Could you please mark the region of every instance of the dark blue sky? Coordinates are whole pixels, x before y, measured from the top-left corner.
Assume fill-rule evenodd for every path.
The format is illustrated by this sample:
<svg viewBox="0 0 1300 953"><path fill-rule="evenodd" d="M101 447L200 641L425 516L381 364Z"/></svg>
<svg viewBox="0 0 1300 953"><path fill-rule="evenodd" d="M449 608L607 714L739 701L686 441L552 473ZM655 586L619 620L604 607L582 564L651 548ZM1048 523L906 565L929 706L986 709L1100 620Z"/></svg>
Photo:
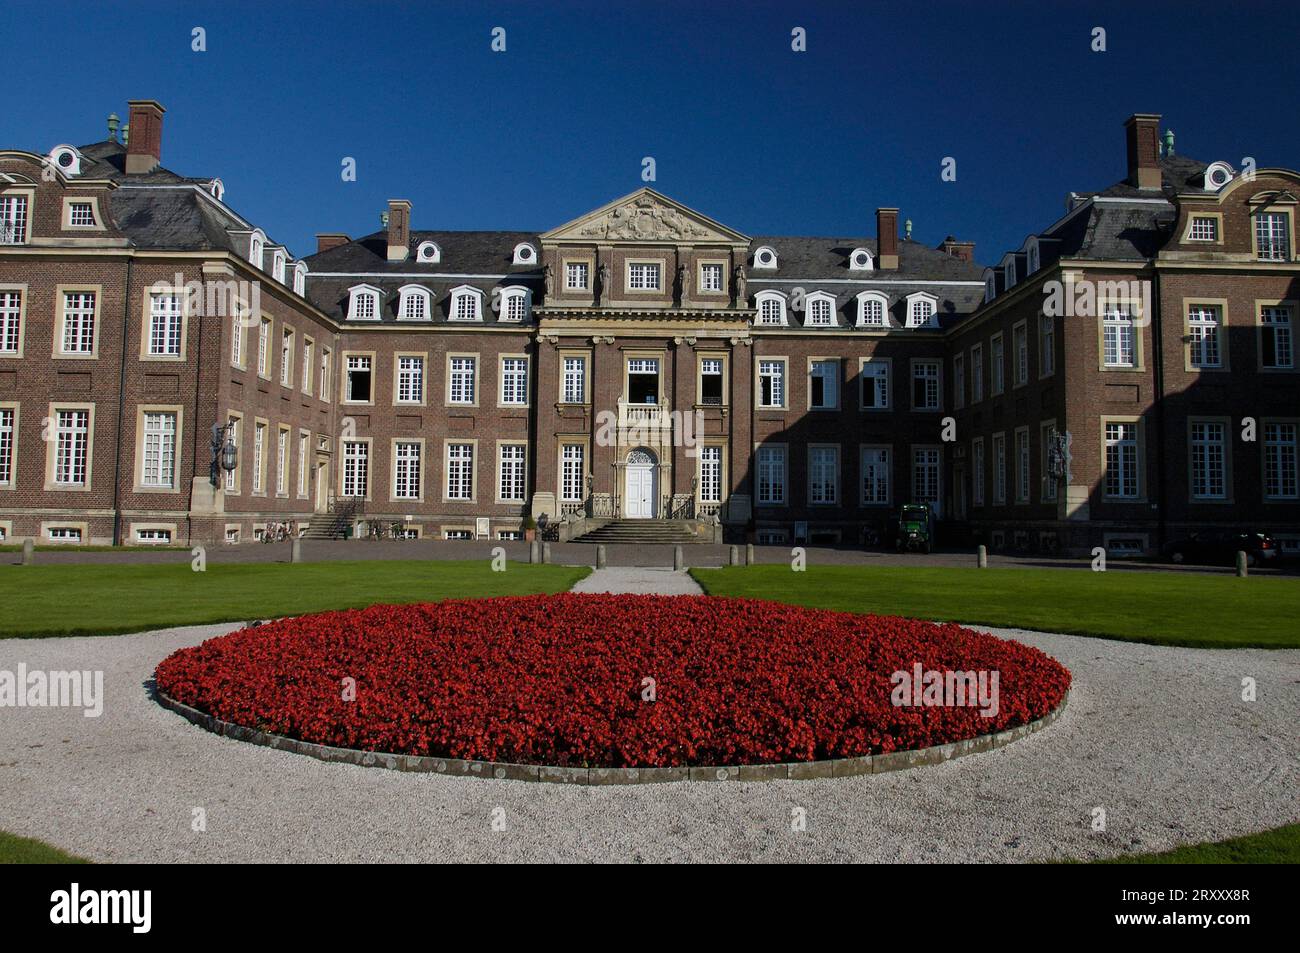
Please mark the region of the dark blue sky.
<svg viewBox="0 0 1300 953"><path fill-rule="evenodd" d="M167 108L162 161L182 174L221 176L230 204L300 256L312 252L316 231L371 232L388 197L412 199L415 228L549 228L640 186L642 156L657 159L657 189L747 234L873 235L875 207L898 205L919 240L936 245L948 232L977 242L977 259L988 262L1060 216L1066 191L1099 189L1124 176L1123 119L1132 112L1159 112L1176 132L1179 151L1205 160L1255 158L1260 166L1300 167L1300 129L1294 107L1300 72L1293 7L1222 3L904 3L640 2L419 3L128 3L4 0L0 32L5 37L6 87L0 145L43 152L58 143L102 140L108 112L125 113L128 98L156 98ZM357 158L358 182L343 183L338 172L344 155ZM808 52L792 53L789 34L796 25L807 29ZM190 30L206 27L208 52L191 52ZM1089 50L1094 26L1107 29L1107 53ZM957 182L939 181L944 156L957 159ZM490 51L490 30L507 29L507 52Z"/></svg>

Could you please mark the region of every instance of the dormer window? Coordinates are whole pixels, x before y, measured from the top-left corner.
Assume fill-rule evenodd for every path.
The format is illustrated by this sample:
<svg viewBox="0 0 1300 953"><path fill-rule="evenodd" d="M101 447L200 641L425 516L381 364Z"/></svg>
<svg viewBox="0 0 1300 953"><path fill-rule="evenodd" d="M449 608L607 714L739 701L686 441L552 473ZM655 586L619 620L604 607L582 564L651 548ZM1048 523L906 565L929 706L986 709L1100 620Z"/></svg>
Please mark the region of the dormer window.
<svg viewBox="0 0 1300 953"><path fill-rule="evenodd" d="M864 291L857 296L858 304L858 312L857 323L859 327L876 328L886 328L888 324L886 317L888 310L888 299L883 293L876 291Z"/></svg>
<svg viewBox="0 0 1300 953"><path fill-rule="evenodd" d="M1016 271L1014 258L1012 258L1005 263L1003 270L1004 274L1004 286L1008 291L1016 284Z"/></svg>
<svg viewBox="0 0 1300 953"><path fill-rule="evenodd" d="M224 200L224 185L220 179L215 179L210 182L208 187L210 195L215 199L220 202Z"/></svg>
<svg viewBox="0 0 1300 953"><path fill-rule="evenodd" d="M249 262L255 267L259 269L263 269L263 255L265 243L265 235L258 230L253 233L250 240L249 253Z"/></svg>
<svg viewBox="0 0 1300 953"><path fill-rule="evenodd" d="M397 315L399 320L420 321L431 320L432 312L432 297L430 291L423 286L410 284L400 288Z"/></svg>
<svg viewBox="0 0 1300 953"><path fill-rule="evenodd" d="M762 269L775 270L778 265L777 255L774 249L768 246L762 246L755 250L753 261L753 267L757 269Z"/></svg>
<svg viewBox="0 0 1300 953"><path fill-rule="evenodd" d="M874 266L872 253L867 248L857 248L850 254L849 261L849 271L872 271Z"/></svg>
<svg viewBox="0 0 1300 953"><path fill-rule="evenodd" d="M527 288L516 286L503 289L501 293L499 320L509 322L522 322L527 318L531 294Z"/></svg>
<svg viewBox="0 0 1300 953"><path fill-rule="evenodd" d="M806 321L806 326L825 327L834 326L835 298L827 292L812 292L805 297Z"/></svg>
<svg viewBox="0 0 1300 953"><path fill-rule="evenodd" d="M431 241L420 242L417 248L417 261L424 263L440 263L440 249L438 245Z"/></svg>
<svg viewBox="0 0 1300 953"><path fill-rule="evenodd" d="M1027 274L1033 274L1040 268L1040 250L1037 240L1031 241L1027 250Z"/></svg>
<svg viewBox="0 0 1300 953"><path fill-rule="evenodd" d="M379 289L368 285L361 285L349 289L349 299L348 320L365 321L379 320L380 312L381 293Z"/></svg>
<svg viewBox="0 0 1300 953"><path fill-rule="evenodd" d="M284 283L286 272L286 255L282 250L276 249L273 253L273 267L272 272L274 280Z"/></svg>
<svg viewBox="0 0 1300 953"><path fill-rule="evenodd" d="M80 174L81 155L74 147L66 145L61 145L50 151L47 161L66 176L75 176Z"/></svg>
<svg viewBox="0 0 1300 953"><path fill-rule="evenodd" d="M450 320L457 321L482 321L481 307L482 291L468 286L462 286L452 290L451 295Z"/></svg>
<svg viewBox="0 0 1300 953"><path fill-rule="evenodd" d="M938 328L936 305L938 300L935 296L922 292L917 292L907 296L907 328Z"/></svg>
<svg viewBox="0 0 1300 953"><path fill-rule="evenodd" d="M1217 161L1209 165L1204 172L1203 183L1206 191L1217 191L1230 182L1234 174L1231 166L1225 162Z"/></svg>
<svg viewBox="0 0 1300 953"><path fill-rule="evenodd" d="M296 294L301 295L305 295L305 283L308 269L304 262L296 262L294 268L293 289Z"/></svg>
<svg viewBox="0 0 1300 953"><path fill-rule="evenodd" d="M515 246L513 254L513 264L518 265L532 265L536 263L537 257L536 249L530 243L521 243Z"/></svg>
<svg viewBox="0 0 1300 953"><path fill-rule="evenodd" d="M783 326L787 325L786 314L786 297L777 291L766 290L758 292L755 296L756 302L756 312L755 324L763 326Z"/></svg>
<svg viewBox="0 0 1300 953"><path fill-rule="evenodd" d="M988 269L985 273L984 303L987 304L993 301L996 296L996 274L992 269Z"/></svg>

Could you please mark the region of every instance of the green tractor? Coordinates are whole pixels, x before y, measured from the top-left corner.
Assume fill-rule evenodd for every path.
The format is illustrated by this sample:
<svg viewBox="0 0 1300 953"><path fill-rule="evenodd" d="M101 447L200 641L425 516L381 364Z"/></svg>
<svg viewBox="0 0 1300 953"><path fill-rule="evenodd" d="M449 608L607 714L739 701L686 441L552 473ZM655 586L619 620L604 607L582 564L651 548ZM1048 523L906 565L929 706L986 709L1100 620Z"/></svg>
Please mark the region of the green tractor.
<svg viewBox="0 0 1300 953"><path fill-rule="evenodd" d="M919 551L924 554L930 553L932 541L932 521L933 515L929 504L902 504L895 526L894 537L895 548L899 552Z"/></svg>

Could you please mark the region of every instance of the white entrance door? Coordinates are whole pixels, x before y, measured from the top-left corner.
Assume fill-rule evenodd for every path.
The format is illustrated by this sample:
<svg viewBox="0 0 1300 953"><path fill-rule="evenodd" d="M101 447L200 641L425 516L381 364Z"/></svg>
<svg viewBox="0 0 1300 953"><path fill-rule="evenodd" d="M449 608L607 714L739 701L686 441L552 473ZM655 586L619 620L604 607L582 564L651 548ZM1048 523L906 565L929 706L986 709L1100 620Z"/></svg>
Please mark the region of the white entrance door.
<svg viewBox="0 0 1300 953"><path fill-rule="evenodd" d="M628 518L653 518L655 514L655 469L652 464L636 463L629 463L626 468L625 512Z"/></svg>

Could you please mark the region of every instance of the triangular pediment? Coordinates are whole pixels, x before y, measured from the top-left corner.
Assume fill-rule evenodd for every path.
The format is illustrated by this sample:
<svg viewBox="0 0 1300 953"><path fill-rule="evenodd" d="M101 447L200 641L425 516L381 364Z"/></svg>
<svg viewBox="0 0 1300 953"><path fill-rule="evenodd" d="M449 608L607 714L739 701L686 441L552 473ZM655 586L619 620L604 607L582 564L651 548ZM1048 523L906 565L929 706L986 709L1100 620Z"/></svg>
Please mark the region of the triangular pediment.
<svg viewBox="0 0 1300 953"><path fill-rule="evenodd" d="M699 243L748 244L749 238L649 188L643 188L543 234L541 242L594 242L616 244L669 243Z"/></svg>

